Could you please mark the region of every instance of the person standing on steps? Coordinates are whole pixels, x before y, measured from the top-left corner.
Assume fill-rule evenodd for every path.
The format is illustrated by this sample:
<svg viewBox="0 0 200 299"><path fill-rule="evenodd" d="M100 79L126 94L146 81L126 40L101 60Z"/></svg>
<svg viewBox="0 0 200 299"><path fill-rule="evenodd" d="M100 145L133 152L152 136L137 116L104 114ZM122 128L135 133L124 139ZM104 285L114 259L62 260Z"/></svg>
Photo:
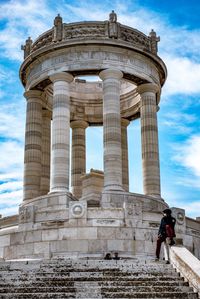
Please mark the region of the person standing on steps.
<svg viewBox="0 0 200 299"><path fill-rule="evenodd" d="M167 255L167 262L165 263L169 263L169 247L167 246L171 246L175 244L174 237L176 236L175 233L175 228L176 220L175 218L171 216L172 211L169 209L165 209L163 212L163 216L161 220L159 229L158 234L157 244L156 249L156 260L159 260L160 255L160 251L162 243L163 242L164 242Z"/></svg>

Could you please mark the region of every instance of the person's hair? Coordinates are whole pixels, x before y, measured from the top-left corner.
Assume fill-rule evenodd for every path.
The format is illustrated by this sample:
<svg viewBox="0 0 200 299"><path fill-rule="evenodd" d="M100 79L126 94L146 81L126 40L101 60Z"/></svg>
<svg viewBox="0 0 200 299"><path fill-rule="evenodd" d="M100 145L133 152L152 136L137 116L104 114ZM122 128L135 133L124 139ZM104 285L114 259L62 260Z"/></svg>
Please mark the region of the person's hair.
<svg viewBox="0 0 200 299"><path fill-rule="evenodd" d="M172 212L171 209L166 209L162 211L164 212L162 213L169 215L171 215Z"/></svg>

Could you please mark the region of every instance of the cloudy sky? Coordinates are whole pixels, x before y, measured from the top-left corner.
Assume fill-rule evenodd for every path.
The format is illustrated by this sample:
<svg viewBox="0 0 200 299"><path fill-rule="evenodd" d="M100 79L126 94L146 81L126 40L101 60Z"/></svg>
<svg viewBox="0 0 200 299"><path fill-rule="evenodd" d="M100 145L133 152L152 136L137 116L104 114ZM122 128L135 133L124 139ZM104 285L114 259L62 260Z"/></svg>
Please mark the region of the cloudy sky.
<svg viewBox="0 0 200 299"><path fill-rule="evenodd" d="M168 71L168 79L163 89L160 110L158 114L162 189L162 196L170 206L180 207L186 209L186 215L193 217L200 216L200 81L200 2L196 0L170 0L166 1L154 0L115 0L109 1L79 0L75 1L63 0L0 0L0 214L9 215L16 213L22 197L23 154L25 117L25 101L23 97L23 89L19 80L18 71L24 55L20 49L26 38L30 35L33 40L40 34L52 27L54 18L59 12L66 23L70 22L96 20L106 20L111 10L114 9L117 13L119 22L138 29L148 35L152 27L161 38L159 45L159 55L167 65ZM142 193L140 131L140 124L138 120L130 124L128 129L130 168L130 191ZM98 128L87 129L87 171L91 168L102 169L102 130Z"/></svg>

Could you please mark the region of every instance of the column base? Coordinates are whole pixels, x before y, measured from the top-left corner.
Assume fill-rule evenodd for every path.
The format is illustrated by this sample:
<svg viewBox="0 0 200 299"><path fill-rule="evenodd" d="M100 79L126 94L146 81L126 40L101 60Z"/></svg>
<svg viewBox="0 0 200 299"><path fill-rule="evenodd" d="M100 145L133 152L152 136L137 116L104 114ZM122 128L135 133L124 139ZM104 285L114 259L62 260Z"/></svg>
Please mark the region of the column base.
<svg viewBox="0 0 200 299"><path fill-rule="evenodd" d="M122 186L114 184L112 184L104 186L103 191L103 192L106 191L125 191Z"/></svg>
<svg viewBox="0 0 200 299"><path fill-rule="evenodd" d="M48 194L57 193L70 193L68 189L66 188L54 188L51 190L50 191Z"/></svg>

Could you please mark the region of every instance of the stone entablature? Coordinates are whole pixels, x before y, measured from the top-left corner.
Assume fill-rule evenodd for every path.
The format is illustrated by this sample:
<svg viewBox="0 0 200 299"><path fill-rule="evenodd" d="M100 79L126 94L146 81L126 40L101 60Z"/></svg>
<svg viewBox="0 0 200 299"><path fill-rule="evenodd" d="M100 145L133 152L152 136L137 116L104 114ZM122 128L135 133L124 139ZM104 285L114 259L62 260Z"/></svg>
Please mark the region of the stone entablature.
<svg viewBox="0 0 200 299"><path fill-rule="evenodd" d="M154 58L150 57L144 53L137 53L134 48L127 49L127 47L122 44L112 45L105 43L98 45L89 42L85 45L78 42L69 47L66 45L65 49L61 49L54 47L52 53L45 52L46 47L44 48L44 52L33 57L30 55L23 63L20 70L20 76L23 84L26 85L26 89L42 89L52 82L49 78L53 72L60 72L64 71L69 72L74 76L87 75L98 75L100 71L109 67L122 69L124 74L123 78L128 80L138 85L143 83L152 82L162 86L164 84L166 77L166 71L165 66L159 57Z"/></svg>
<svg viewBox="0 0 200 299"><path fill-rule="evenodd" d="M78 40L88 38L93 40L112 39L112 37L109 29L110 25L110 21L89 21L85 22L80 22L67 24L63 23L61 30L62 34L60 39L54 38L56 26L39 36L34 43L31 44L30 49L25 50L30 54L43 47L56 43L60 43L74 40L78 39ZM159 41L157 37L152 38L152 31L148 37L143 33L137 30L127 26L121 24L116 21L117 33L114 38L130 44L139 49L149 52L156 55L157 51L153 48L154 39L157 38L157 42Z"/></svg>

